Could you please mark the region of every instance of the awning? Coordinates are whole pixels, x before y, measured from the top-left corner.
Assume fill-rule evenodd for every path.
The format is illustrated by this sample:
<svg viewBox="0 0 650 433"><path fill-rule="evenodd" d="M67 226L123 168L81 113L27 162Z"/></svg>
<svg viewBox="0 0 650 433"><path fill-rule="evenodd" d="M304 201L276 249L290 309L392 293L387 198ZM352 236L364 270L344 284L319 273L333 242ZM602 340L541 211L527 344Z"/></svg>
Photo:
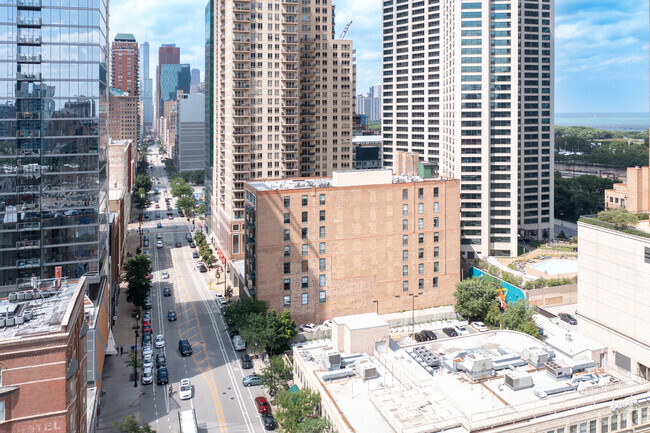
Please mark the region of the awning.
<svg viewBox="0 0 650 433"><path fill-rule="evenodd" d="M299 389L297 385L295 384L288 388L287 392L292 393L298 393L299 391Z"/></svg>
<svg viewBox="0 0 650 433"><path fill-rule="evenodd" d="M112 331L113 330L109 330L108 342L107 345L105 353L107 355L116 355L118 354L117 347Z"/></svg>

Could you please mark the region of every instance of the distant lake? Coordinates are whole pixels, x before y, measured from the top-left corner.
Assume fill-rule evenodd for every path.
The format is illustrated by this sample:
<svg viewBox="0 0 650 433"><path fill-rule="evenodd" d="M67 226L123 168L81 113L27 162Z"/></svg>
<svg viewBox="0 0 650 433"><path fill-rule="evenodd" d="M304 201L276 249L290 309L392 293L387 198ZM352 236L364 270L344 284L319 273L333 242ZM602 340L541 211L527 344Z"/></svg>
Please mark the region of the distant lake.
<svg viewBox="0 0 650 433"><path fill-rule="evenodd" d="M555 113L555 126L582 126L601 129L619 131L642 131L649 128L649 113L633 112L629 113Z"/></svg>

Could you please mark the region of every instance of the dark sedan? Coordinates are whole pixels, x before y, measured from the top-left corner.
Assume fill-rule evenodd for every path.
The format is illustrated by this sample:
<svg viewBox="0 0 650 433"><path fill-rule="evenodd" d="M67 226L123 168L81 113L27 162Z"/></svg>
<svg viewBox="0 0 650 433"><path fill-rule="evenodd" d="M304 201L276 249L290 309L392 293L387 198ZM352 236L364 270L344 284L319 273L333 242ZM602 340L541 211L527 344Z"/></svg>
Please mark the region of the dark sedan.
<svg viewBox="0 0 650 433"><path fill-rule="evenodd" d="M559 313L558 317L563 321L571 325L577 325L577 319L576 319L571 315L567 313Z"/></svg>
<svg viewBox="0 0 650 433"><path fill-rule="evenodd" d="M169 379L168 376L168 372L166 367L160 367L157 372L157 383L158 385L162 385L167 384Z"/></svg>
<svg viewBox="0 0 650 433"><path fill-rule="evenodd" d="M452 328L448 327L442 329L442 332L449 337L457 337L458 335L458 333Z"/></svg>
<svg viewBox="0 0 650 433"><path fill-rule="evenodd" d="M241 357L241 363L242 369L249 369L253 368L253 363L249 355L245 355Z"/></svg>

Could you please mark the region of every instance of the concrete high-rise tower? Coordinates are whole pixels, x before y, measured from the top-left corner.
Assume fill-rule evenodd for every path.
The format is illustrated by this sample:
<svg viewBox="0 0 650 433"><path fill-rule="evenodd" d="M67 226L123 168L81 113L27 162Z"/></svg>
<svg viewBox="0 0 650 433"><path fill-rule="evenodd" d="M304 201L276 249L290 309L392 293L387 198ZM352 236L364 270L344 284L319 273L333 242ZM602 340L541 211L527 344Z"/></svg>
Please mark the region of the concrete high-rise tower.
<svg viewBox="0 0 650 433"><path fill-rule="evenodd" d="M140 54L141 58L141 71L140 75L141 79L140 99L143 104L143 124L151 128L153 120L153 81L150 74L150 47L149 43L145 41L141 46L141 50Z"/></svg>
<svg viewBox="0 0 650 433"><path fill-rule="evenodd" d="M60 5L47 7L39 1L19 1L0 6L0 17L14 17L8 27L11 31L2 33L0 40L13 59L3 58L5 72L0 77L4 91L0 108L0 154L3 160L0 202L0 240L3 250L0 260L0 296L4 297L8 291L30 287L31 278L55 278L60 267L62 277L78 278L85 274L103 277L108 276L108 186L107 175L108 121L108 15L107 2L95 3L85 10L85 27L60 17L77 16L78 8Z"/></svg>
<svg viewBox="0 0 650 433"><path fill-rule="evenodd" d="M528 1L500 0L489 2L440 2L434 13L421 2L386 4L383 10L383 110L382 121L384 165L392 167L397 151L418 152L422 160L438 162L441 175L459 178L461 182L461 233L462 255L468 258L491 255L517 256L518 237L543 238L553 236L553 100L554 0L534 0Z"/></svg>
<svg viewBox="0 0 650 433"><path fill-rule="evenodd" d="M242 258L244 254L245 181L250 179L329 176L333 170L352 169L352 122L355 100L355 71L352 42L334 38L334 11L330 0L322 0L317 8L291 1L211 0L206 9L206 112L209 117L206 127L213 130L208 147L207 194L209 198L209 230L214 242L227 259Z"/></svg>

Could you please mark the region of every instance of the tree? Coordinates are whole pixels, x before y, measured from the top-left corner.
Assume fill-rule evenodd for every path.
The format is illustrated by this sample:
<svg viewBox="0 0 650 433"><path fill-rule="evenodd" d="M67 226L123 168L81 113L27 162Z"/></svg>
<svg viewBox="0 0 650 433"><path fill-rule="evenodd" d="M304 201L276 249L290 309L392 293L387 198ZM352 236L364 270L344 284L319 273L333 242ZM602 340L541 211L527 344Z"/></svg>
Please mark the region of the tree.
<svg viewBox="0 0 650 433"><path fill-rule="evenodd" d="M240 329L240 334L247 347L251 352L259 354L265 351L270 341L274 339L274 328L269 324L266 312L265 313L253 314L248 317L244 325Z"/></svg>
<svg viewBox="0 0 650 433"><path fill-rule="evenodd" d="M567 240L567 237L564 231L563 230L557 235L557 239L560 240Z"/></svg>
<svg viewBox="0 0 650 433"><path fill-rule="evenodd" d="M206 240L205 235L201 232L199 231L194 234L194 240L196 244L196 245L200 246L206 244Z"/></svg>
<svg viewBox="0 0 650 433"><path fill-rule="evenodd" d="M142 367L142 363L141 359L137 356L137 351L133 351L129 354L129 358L127 362L126 361L127 366L131 367L132 368L138 369Z"/></svg>
<svg viewBox="0 0 650 433"><path fill-rule="evenodd" d="M234 302L227 307L224 313L224 317L227 327L231 330L237 331L243 328L247 322L248 317L257 314L265 312L267 308L265 302L250 298L240 299Z"/></svg>
<svg viewBox="0 0 650 433"><path fill-rule="evenodd" d="M501 317L501 324L504 328L525 333L537 337L539 336L539 331L533 319L536 310L535 306L531 305L526 300L521 299L513 303L509 303L506 310Z"/></svg>
<svg viewBox="0 0 650 433"><path fill-rule="evenodd" d="M462 316L469 319L483 320L486 316L492 304L498 304L497 297L497 289L496 284L484 277L466 279L456 284L456 291L454 294L457 300L455 307L456 312Z"/></svg>
<svg viewBox="0 0 650 433"><path fill-rule="evenodd" d="M194 199L190 196L182 196L178 198L176 203L178 208L184 211L187 216L189 216L194 212L195 208L195 204Z"/></svg>
<svg viewBox="0 0 650 433"><path fill-rule="evenodd" d="M485 317L484 322L489 325L494 326L500 324L501 317L502 315L502 311L498 303L491 304Z"/></svg>
<svg viewBox="0 0 650 433"><path fill-rule="evenodd" d="M114 432L123 433L156 433L156 430L153 429L147 424L140 426L133 415L130 415L121 419L123 420L119 423L115 422L111 424L111 428Z"/></svg>
<svg viewBox="0 0 650 433"><path fill-rule="evenodd" d="M625 228L632 225L636 225L638 222L638 218L633 214L623 208L617 208L605 211L598 212L598 219L613 224L617 227L621 228Z"/></svg>
<svg viewBox="0 0 650 433"><path fill-rule="evenodd" d="M224 292L224 296L228 299L229 303L233 294L233 290L231 286L227 285ZM218 273L218 268L217 271Z"/></svg>
<svg viewBox="0 0 650 433"><path fill-rule="evenodd" d="M171 186L171 192L172 196L177 197L188 196L192 196L193 192L192 188L180 177L176 177L172 179Z"/></svg>
<svg viewBox="0 0 650 433"><path fill-rule="evenodd" d="M207 265L211 265L214 261L215 259L214 254L212 250L208 245L205 244L199 247L199 254L203 262Z"/></svg>
<svg viewBox="0 0 650 433"><path fill-rule="evenodd" d="M278 406L276 417L283 431L287 433L327 432L331 430L329 423L317 420L322 419L318 413L318 409L320 402L320 395L307 389L302 389L297 392L282 391L278 396L277 400ZM317 431L313 429L317 427Z"/></svg>
<svg viewBox="0 0 650 433"><path fill-rule="evenodd" d="M574 178L563 178L560 172L555 171L555 196L554 211L556 216L560 219L576 222L582 215L594 214L604 209L604 190L613 188L613 180L606 179L591 175L585 175Z"/></svg>
<svg viewBox="0 0 650 433"><path fill-rule="evenodd" d="M146 194L147 193L152 189L152 182L150 176L146 174L138 174L135 179L134 184L134 189L139 191L140 189L144 189Z"/></svg>
<svg viewBox="0 0 650 433"><path fill-rule="evenodd" d="M271 395L276 395L280 392L288 389L288 383L292 378L292 371L291 367L286 365L282 356L280 355L270 357L269 364L264 366L261 370L260 377L261 377L262 385L266 387Z"/></svg>
<svg viewBox="0 0 650 433"><path fill-rule="evenodd" d="M124 264L124 268L126 275L125 279L128 284L126 292L127 301L139 307L143 307L145 298L149 295L151 287L151 281L145 277L150 274L150 263L148 257L144 255L136 254L136 255L126 260Z"/></svg>
<svg viewBox="0 0 650 433"><path fill-rule="evenodd" d="M149 202L147 193L144 188L141 188L134 194L133 201L134 202L136 207L141 211L145 209L149 206Z"/></svg>

